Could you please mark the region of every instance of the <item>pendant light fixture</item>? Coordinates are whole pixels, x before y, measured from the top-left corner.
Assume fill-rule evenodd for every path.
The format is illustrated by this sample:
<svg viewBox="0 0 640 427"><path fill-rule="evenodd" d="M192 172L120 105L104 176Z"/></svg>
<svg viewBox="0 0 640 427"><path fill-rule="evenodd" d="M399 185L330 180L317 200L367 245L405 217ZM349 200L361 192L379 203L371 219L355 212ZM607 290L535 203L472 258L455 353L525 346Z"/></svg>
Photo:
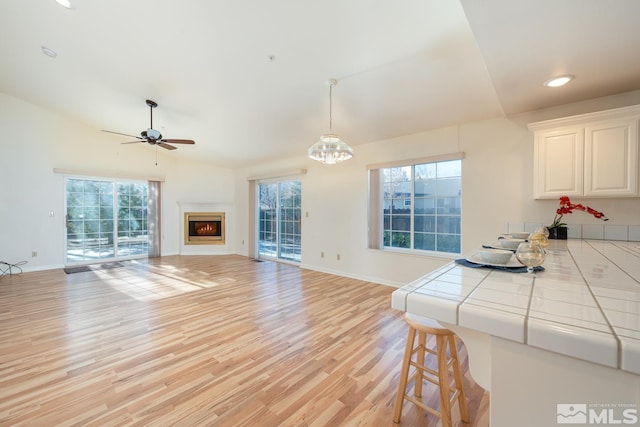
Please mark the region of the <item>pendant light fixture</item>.
<svg viewBox="0 0 640 427"><path fill-rule="evenodd" d="M333 87L337 85L337 79L332 79L328 80L329 88L329 133L321 135L320 139L308 149L308 157L325 164L335 164L349 159L353 157L353 150L346 142L342 141L338 135L333 133L332 124L332 93Z"/></svg>

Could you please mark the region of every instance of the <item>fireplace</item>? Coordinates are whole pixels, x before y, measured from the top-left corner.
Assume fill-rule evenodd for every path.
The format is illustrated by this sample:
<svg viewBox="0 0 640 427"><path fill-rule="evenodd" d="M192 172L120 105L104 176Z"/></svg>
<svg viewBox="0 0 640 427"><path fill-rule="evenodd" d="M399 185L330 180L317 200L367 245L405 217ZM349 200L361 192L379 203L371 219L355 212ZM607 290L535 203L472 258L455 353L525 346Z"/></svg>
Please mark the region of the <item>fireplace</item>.
<svg viewBox="0 0 640 427"><path fill-rule="evenodd" d="M225 244L225 213L221 212L186 212L184 215L184 236L186 245L193 244Z"/></svg>

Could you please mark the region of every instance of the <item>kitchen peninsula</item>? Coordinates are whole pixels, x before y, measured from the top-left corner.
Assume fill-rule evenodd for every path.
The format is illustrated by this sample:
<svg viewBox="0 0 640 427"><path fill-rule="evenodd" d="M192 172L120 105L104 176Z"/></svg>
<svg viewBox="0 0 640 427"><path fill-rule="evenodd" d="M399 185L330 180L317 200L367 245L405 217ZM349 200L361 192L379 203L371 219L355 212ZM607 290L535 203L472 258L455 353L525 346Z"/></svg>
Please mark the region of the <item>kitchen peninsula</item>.
<svg viewBox="0 0 640 427"><path fill-rule="evenodd" d="M595 416L601 423L640 425L637 415L640 404L640 242L592 240L568 240L564 241L550 241L543 270L534 274L509 272L490 268L470 268L452 262L396 290L392 295L392 308L436 319L458 334L465 343L469 353L470 372L476 381L491 392L491 427L528 426L532 427L549 426L575 421L568 409L587 407L587 416Z"/></svg>

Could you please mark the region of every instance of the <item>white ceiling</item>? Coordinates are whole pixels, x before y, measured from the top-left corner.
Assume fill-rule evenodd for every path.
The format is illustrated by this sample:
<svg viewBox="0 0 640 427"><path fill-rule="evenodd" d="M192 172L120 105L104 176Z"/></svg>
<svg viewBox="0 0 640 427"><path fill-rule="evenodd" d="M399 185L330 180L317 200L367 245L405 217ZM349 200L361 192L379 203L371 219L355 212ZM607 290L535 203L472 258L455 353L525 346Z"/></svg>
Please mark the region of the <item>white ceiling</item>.
<svg viewBox="0 0 640 427"><path fill-rule="evenodd" d="M356 149L359 144L475 120L511 114L640 89L640 0L321 0L147 0L73 1L74 8L68 11L51 0L1 0L0 5L0 91L86 123L91 127L136 135L150 125L146 98L157 101L153 125L167 138L195 139L195 146L181 146L170 155L194 157L228 166L239 166L281 157L301 155L329 128L329 77L339 81L333 93L333 130ZM568 73L576 75L576 79L562 89L545 88L541 83L553 75ZM116 146L128 138L104 133L98 141ZM54 60L42 54L41 45L59 53ZM141 145L130 149L150 149Z"/></svg>

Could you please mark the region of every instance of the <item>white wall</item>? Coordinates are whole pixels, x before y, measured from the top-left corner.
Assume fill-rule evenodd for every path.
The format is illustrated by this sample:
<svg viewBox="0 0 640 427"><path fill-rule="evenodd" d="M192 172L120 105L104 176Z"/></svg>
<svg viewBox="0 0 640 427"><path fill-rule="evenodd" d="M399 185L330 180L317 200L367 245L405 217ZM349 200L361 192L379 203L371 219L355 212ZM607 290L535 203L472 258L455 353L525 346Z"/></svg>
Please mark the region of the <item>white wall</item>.
<svg viewBox="0 0 640 427"><path fill-rule="evenodd" d="M205 164L179 162L169 151L158 150L158 166L155 165L155 149L145 144L120 146L118 138L79 124L73 120L0 93L0 261L15 263L26 260L25 271L61 267L64 261L64 175L53 173L54 168L69 169L104 175L131 177L162 177L166 180L163 185L162 211L164 224L163 230L162 253L166 255L178 253L182 239L180 233L181 221L178 202L208 201L234 204L234 170L212 167ZM233 240L235 230L226 230ZM36 259L31 256L33 250L38 252ZM55 216L49 217L49 211L53 211ZM230 246L229 252L236 249Z"/></svg>

